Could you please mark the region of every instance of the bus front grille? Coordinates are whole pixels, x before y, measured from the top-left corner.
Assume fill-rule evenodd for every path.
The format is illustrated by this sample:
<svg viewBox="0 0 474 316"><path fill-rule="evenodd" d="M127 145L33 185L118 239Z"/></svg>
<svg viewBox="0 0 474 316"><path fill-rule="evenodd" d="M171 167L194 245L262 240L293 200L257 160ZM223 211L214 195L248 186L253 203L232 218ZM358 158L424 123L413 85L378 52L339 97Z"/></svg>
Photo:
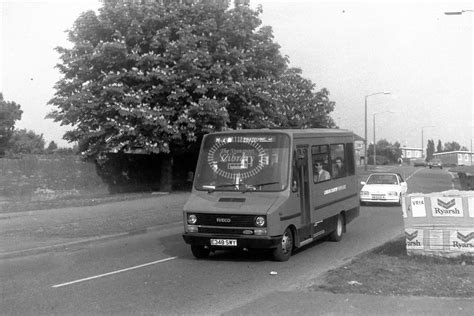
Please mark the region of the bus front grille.
<svg viewBox="0 0 474 316"><path fill-rule="evenodd" d="M193 213L196 215L197 219L196 225L205 226L217 226L238 227L255 227L255 215L244 215L222 214Z"/></svg>
<svg viewBox="0 0 474 316"><path fill-rule="evenodd" d="M226 228L208 227L199 227L198 230L199 233L217 234L226 235L242 235L243 233L243 229L231 228Z"/></svg>

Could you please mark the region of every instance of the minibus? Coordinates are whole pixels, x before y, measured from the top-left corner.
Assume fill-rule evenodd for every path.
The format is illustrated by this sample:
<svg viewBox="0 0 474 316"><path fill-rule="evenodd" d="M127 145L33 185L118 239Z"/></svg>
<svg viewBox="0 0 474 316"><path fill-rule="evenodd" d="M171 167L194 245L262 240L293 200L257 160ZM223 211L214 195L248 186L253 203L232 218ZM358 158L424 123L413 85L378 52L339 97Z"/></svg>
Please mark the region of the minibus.
<svg viewBox="0 0 474 316"><path fill-rule="evenodd" d="M333 241L339 241L346 229L346 225L359 215L359 188L355 171L354 144L355 134L348 130L322 129L256 129L224 131L205 135L202 141L191 194L184 207L184 241L189 244L195 258L205 258L217 250L244 249L269 249L275 261L287 261L294 250L324 236Z"/></svg>

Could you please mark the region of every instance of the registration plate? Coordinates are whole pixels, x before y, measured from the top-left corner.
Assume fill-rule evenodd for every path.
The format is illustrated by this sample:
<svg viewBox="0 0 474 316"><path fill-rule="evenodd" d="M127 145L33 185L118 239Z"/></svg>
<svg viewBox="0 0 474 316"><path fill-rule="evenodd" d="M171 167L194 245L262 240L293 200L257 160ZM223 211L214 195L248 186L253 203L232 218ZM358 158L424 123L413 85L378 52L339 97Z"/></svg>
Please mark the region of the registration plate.
<svg viewBox="0 0 474 316"><path fill-rule="evenodd" d="M211 246L237 246L237 240L233 239L212 239L210 240Z"/></svg>

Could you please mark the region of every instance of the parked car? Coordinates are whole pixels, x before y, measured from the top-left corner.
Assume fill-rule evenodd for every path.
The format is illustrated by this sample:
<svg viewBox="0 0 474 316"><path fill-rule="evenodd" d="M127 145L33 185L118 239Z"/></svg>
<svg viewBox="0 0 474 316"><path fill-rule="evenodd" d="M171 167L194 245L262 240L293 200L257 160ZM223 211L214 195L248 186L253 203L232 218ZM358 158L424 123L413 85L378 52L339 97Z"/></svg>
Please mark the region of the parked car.
<svg viewBox="0 0 474 316"><path fill-rule="evenodd" d="M396 203L397 205L401 205L403 196L407 193L407 183L403 179L401 175L397 173L373 173L368 176L366 181L361 183L363 186L360 193L360 200L361 204L372 203Z"/></svg>
<svg viewBox="0 0 474 316"><path fill-rule="evenodd" d="M415 167L420 166L426 167L426 162L424 158L418 158L413 160L413 164Z"/></svg>
<svg viewBox="0 0 474 316"><path fill-rule="evenodd" d="M428 162L428 166L430 169L434 167L436 167L442 169L443 167L442 163L440 159L435 159L437 158L433 159Z"/></svg>

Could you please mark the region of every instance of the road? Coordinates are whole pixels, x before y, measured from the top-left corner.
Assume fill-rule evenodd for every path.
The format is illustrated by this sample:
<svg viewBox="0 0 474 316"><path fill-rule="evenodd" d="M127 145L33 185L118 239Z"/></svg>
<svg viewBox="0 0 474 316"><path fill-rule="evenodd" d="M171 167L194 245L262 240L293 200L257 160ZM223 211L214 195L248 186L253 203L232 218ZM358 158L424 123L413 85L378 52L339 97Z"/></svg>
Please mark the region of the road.
<svg viewBox="0 0 474 316"><path fill-rule="evenodd" d="M218 252L206 260L196 260L182 239L182 223L176 222L163 229L116 239L75 247L62 252L54 252L1 260L1 313L19 315L60 314L213 314L230 313L276 291L287 291L303 289L322 273L332 268L342 265L356 255L383 243L404 232L400 206L366 206L361 208L361 215L348 226L342 241L337 243L325 241L315 243L297 251L288 262L272 262L267 254L247 252L238 253ZM452 189L450 174L445 170L403 167L401 171L408 180L409 192L432 192Z"/></svg>

